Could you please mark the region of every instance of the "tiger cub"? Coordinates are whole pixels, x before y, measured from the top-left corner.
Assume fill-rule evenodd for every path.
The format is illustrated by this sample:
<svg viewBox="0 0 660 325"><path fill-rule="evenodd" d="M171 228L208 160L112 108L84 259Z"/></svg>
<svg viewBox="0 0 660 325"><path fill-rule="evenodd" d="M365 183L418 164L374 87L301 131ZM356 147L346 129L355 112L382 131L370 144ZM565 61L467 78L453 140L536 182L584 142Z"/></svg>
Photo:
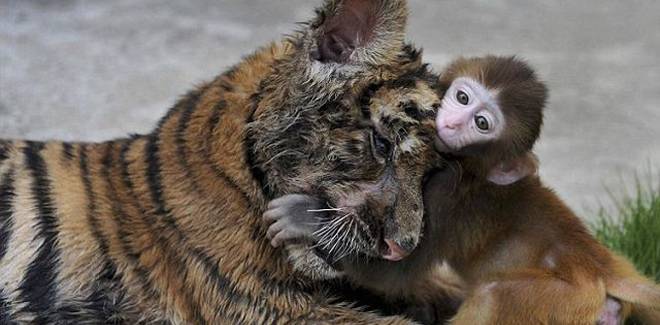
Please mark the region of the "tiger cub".
<svg viewBox="0 0 660 325"><path fill-rule="evenodd" d="M286 254L269 246L261 217L269 200L288 193L306 193L351 209L333 215L352 227L351 250L369 256L383 255L384 237L412 249L419 241L422 225L422 177L437 159L432 147L433 117L440 102L419 52L404 43L407 9L404 0L327 0L314 17L292 36L258 50L215 79L190 92L175 105L152 133L100 143L0 141L0 323L101 324L111 323L232 324L294 323L407 324L412 322L400 316L385 317L353 307L328 295L330 284L307 277L288 263Z"/></svg>

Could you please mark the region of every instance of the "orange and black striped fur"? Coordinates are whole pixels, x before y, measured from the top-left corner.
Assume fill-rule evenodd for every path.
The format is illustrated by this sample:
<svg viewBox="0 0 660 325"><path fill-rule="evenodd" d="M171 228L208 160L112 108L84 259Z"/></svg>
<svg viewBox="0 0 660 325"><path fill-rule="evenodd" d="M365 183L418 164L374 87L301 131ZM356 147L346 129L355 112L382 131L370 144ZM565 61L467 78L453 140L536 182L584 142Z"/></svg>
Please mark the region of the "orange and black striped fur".
<svg viewBox="0 0 660 325"><path fill-rule="evenodd" d="M297 275L287 261L287 255L269 246L260 217L269 198L292 192L308 192L338 201L364 192L364 187L387 184L389 195L380 197L373 191L356 211L363 224L378 224L377 216L364 211L392 211L392 228L363 230L361 250L367 255L377 248L369 241L383 231L417 242L421 226L421 180L431 157L429 124L439 99L424 81L427 72L418 52L403 43L407 12L404 0L329 0L302 30L284 41L262 48L214 80L185 95L150 134L101 143L0 141L0 323L106 324L111 323L236 324L297 323L406 324L410 322L401 317L382 317L331 299L326 285ZM372 85L390 84L393 91L414 92L419 105L412 108L406 130L361 106ZM409 147L386 165L375 163L369 151L371 138L376 133L383 137L405 136Z"/></svg>

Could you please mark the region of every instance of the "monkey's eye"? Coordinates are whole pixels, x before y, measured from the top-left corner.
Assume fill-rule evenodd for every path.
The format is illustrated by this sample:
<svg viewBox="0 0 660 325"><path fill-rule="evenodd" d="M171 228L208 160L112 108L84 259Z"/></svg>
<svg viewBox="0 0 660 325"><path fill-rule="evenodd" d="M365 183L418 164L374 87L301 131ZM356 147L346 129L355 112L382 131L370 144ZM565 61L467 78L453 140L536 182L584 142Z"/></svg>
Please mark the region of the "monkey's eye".
<svg viewBox="0 0 660 325"><path fill-rule="evenodd" d="M456 98L459 103L463 105L467 105L469 102L469 96L463 91L461 91L459 90L456 95Z"/></svg>
<svg viewBox="0 0 660 325"><path fill-rule="evenodd" d="M381 158L386 158L390 156L391 150L391 143L377 132L373 131L371 135L371 141L374 152L376 154Z"/></svg>
<svg viewBox="0 0 660 325"><path fill-rule="evenodd" d="M488 131L490 128L490 124L487 119L483 116L478 115L476 116L475 117L475 124L479 130L484 131Z"/></svg>

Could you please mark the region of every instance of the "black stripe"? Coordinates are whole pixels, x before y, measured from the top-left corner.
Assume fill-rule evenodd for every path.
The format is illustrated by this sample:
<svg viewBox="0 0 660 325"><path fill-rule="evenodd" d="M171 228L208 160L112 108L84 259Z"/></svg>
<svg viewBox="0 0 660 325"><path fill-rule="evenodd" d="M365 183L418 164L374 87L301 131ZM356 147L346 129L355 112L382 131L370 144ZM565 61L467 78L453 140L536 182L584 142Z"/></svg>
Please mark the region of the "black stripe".
<svg viewBox="0 0 660 325"><path fill-rule="evenodd" d="M233 79L233 78L238 70L239 66L238 64L236 65L235 65L226 70L221 76L221 77L223 76L228 79Z"/></svg>
<svg viewBox="0 0 660 325"><path fill-rule="evenodd" d="M134 199L134 204L140 211L143 215L147 215L146 209L140 204L141 200L137 194L130 172L130 162L128 160L127 154L131 149L136 139L131 139L123 144L120 150L119 160L119 164L121 169L122 183L126 188L128 192L128 196Z"/></svg>
<svg viewBox="0 0 660 325"><path fill-rule="evenodd" d="M113 183L113 176L110 171L115 162L112 157L114 143L109 143L105 154L102 160L102 175L107 185L108 196L112 206L112 214L117 225L117 232L121 247L135 273L140 280L140 285L143 292L152 298L157 300L162 296L159 290L151 279L151 275L147 269L141 264L140 259L142 251L131 245L132 233L128 232L131 228L125 221L128 217L119 201L117 189ZM129 191L129 195L135 200L135 205L139 206L139 198L134 191L128 168L129 168L129 163L126 156L130 150L132 145L140 137L133 137L122 144L119 160L122 177L122 181L126 184ZM203 320L196 319L198 324L204 324ZM142 215L146 214L141 208ZM158 235L157 231L153 234Z"/></svg>
<svg viewBox="0 0 660 325"><path fill-rule="evenodd" d="M92 233L98 244L104 259L109 259L109 253L108 255L109 248L108 241L101 231L101 227L98 220L98 211L96 200L96 195L92 186L92 181L90 177L87 159L87 146L83 145L79 149L80 161L80 170L83 184L88 203L87 208L88 209L87 220L89 222Z"/></svg>
<svg viewBox="0 0 660 325"><path fill-rule="evenodd" d="M13 220L12 216L13 212L13 203L15 198L14 185L14 177L13 172L9 171L4 177L0 186L0 261L6 253L13 226Z"/></svg>
<svg viewBox="0 0 660 325"><path fill-rule="evenodd" d="M219 292L224 294L229 303L223 307L222 313L226 315L236 323L242 323L240 314L233 313L229 308L233 304L239 303L245 306L253 306L258 303L261 309L267 309L269 313L280 313L273 307L262 301L255 301L254 297L247 293L240 291L232 284L230 279L221 273L217 261L213 261L211 257L198 248L188 247L186 234L179 229L167 206L163 196L162 180L160 172L159 146L158 145L159 139L156 132L150 136L148 143L146 144L147 182L157 212L165 218L167 225L184 245L197 261L201 262L208 276L210 276ZM220 177L228 184L232 186L242 194L245 202L250 202L246 194L220 169L210 161L208 153L206 155L207 163L212 167L218 177ZM215 108L213 113L209 120L208 130L212 133L220 120L220 114L226 103L222 100ZM209 148L205 148L208 152Z"/></svg>
<svg viewBox="0 0 660 325"><path fill-rule="evenodd" d="M164 218L166 222L166 226L175 233L180 241L186 246L187 239L185 234L180 230L166 205L163 195L162 181L160 173L160 160L158 156L159 147L158 146L158 138L157 133L151 135L146 145L147 181L152 198L155 207L156 213ZM219 292L226 292L231 285L230 280L220 275L220 271L217 264L212 262L211 258L200 250L193 248L189 251L201 262L207 271L207 273L217 280ZM226 295L229 301L234 301L236 297L245 297L237 292L232 292ZM222 313L235 317L228 309Z"/></svg>
<svg viewBox="0 0 660 325"><path fill-rule="evenodd" d="M108 259L104 265L103 270L97 279L97 284L92 292L87 298L85 308L94 314L94 318L101 324L106 324L115 319L113 323L117 323L117 317L123 314L120 308L125 301L127 296L126 291L121 284L121 280L114 264Z"/></svg>
<svg viewBox="0 0 660 325"><path fill-rule="evenodd" d="M58 223L56 217L56 213L51 196L51 186L45 163L40 153L44 147L44 143L28 142L24 149L25 163L31 174L33 180L32 185L32 196L35 201L38 221L36 228L36 236L41 237L43 241L39 248L36 256L29 266L26 274L19 287L20 293L19 298L27 303L21 311L35 313L35 323L48 323L48 319L44 316L56 301L56 291L55 284L59 257L59 253L56 244Z"/></svg>
<svg viewBox="0 0 660 325"><path fill-rule="evenodd" d="M219 85L219 86L223 91L228 92L233 92L235 88L234 86L234 82L233 78L235 74L238 69L238 65L234 65L236 66L233 66L228 69L214 80L211 84L216 84L216 81Z"/></svg>
<svg viewBox="0 0 660 325"><path fill-rule="evenodd" d="M160 173L160 168L157 155L159 138L157 132L149 137L145 147L145 162L147 166L146 175L146 179L154 205L157 214L165 214L161 196L162 194L162 187Z"/></svg>
<svg viewBox="0 0 660 325"><path fill-rule="evenodd" d="M254 120L256 111L261 100L264 83L262 82L259 86L258 90L250 96L251 107L251 111L245 122L246 129L244 141L244 149L245 161L253 179L255 179L261 190L265 198L270 199L274 198L274 194L267 185L267 179L264 170L259 167L256 161L256 152L255 148L257 135L248 127ZM259 222L251 231L250 238L256 242L263 240L266 232L263 226ZM253 205L256 209L256 205Z"/></svg>
<svg viewBox="0 0 660 325"><path fill-rule="evenodd" d="M163 195L161 168L159 154L159 145L160 139L157 132L156 132L150 136L146 144L145 151L145 162L147 166L146 179L154 206L156 214L164 216L167 223L176 227L176 223L167 210L166 211Z"/></svg>
<svg viewBox="0 0 660 325"><path fill-rule="evenodd" d="M134 190L129 169L129 163L127 159L127 155L136 139L139 139L136 137L131 139L130 139L123 143L120 150L119 158L119 162L121 169L121 175L123 184L128 188L129 192L129 196L133 198L138 202L139 202L138 196L136 194Z"/></svg>
<svg viewBox="0 0 660 325"><path fill-rule="evenodd" d="M135 272L140 279L142 290L147 294L156 297L160 296L155 288L148 272L141 264L139 260L141 253L140 251L135 251L131 245L131 233L128 232L130 228L125 222L128 218L120 203L116 188L113 183L111 171L113 163L112 155L113 151L114 143L108 143L102 162L102 168L101 172L107 187L107 191L109 202L111 202L112 214L114 220L117 225L118 238L125 255L127 257Z"/></svg>
<svg viewBox="0 0 660 325"><path fill-rule="evenodd" d="M163 217L168 228L181 235L181 232L165 203L163 195L161 168L159 153L159 139L158 130L150 136L145 149L145 153L147 168L146 180L150 192L156 215ZM193 315L196 319L195 323L202 324L206 323L202 316L198 305L192 301L190 293L187 290L183 289L189 303L193 310ZM174 256L176 260L174 267L176 267L178 273L187 272L187 267L182 264L182 259L177 256ZM172 248L167 241L159 231L152 231L162 246ZM142 213L146 217L151 214L146 213ZM181 278L185 280L185 275L181 274ZM149 221L145 220L145 224L150 225ZM180 235L180 237L185 244L185 239ZM167 253L172 253L177 254L173 250Z"/></svg>
<svg viewBox="0 0 660 325"><path fill-rule="evenodd" d="M437 76L430 72L428 64L422 64L414 70L410 70L396 79L390 80L385 83L388 89L396 89L415 88L418 81L423 81L429 85L431 89L435 89L437 83L439 78Z"/></svg>
<svg viewBox="0 0 660 325"><path fill-rule="evenodd" d="M147 141L145 149L145 160L147 167L146 179L154 206L157 214L162 215L168 215L168 211L164 211L164 205L162 197L162 181L160 173L160 163L158 155L160 138L160 133L163 127L167 122L175 117L177 113L182 113L179 115L190 115L192 109L196 104L201 95L209 86L207 85L198 90L191 91L173 107L159 123L156 129L147 137ZM166 222L174 224L174 220L170 218L166 218ZM179 134L176 135L175 143L179 146ZM190 116L187 117L189 121Z"/></svg>
<svg viewBox="0 0 660 325"><path fill-rule="evenodd" d="M11 315L10 304L7 300L6 296L2 290L1 288L0 291L0 324L5 325L12 325L17 323L13 321L12 322Z"/></svg>
<svg viewBox="0 0 660 325"><path fill-rule="evenodd" d="M199 94L191 97L185 102L183 110L180 116L175 138L176 148L178 158L178 162L186 177L190 182L195 192L200 193L202 192L200 187L196 180L195 176L193 174L187 158L188 156L187 150L186 136L188 131L189 123L196 109L199 98Z"/></svg>
<svg viewBox="0 0 660 325"><path fill-rule="evenodd" d="M167 122L173 118L183 109L187 106L187 102L193 97L195 102L206 90L210 88L211 84L206 84L198 89L190 91L185 95L170 109L168 111L164 117L160 119L155 130L151 134L155 134L159 133L162 128ZM132 138L137 138L140 136L136 136Z"/></svg>
<svg viewBox="0 0 660 325"><path fill-rule="evenodd" d="M220 83L220 87L226 92L232 92L234 91L234 87L233 86L229 81L225 80L221 80Z"/></svg>
<svg viewBox="0 0 660 325"><path fill-rule="evenodd" d="M149 162L157 159L159 138L158 135L166 122L174 117L176 113L180 112L179 120L176 132L175 141L179 163L184 167L187 177L194 183L194 178L189 171L185 150L186 145L185 140L185 134L200 97L212 86L208 84L196 91L189 92L160 122L157 128L149 137L149 141L147 147L148 183L155 186L151 190L151 195L157 205L156 208L160 213L167 212L163 210L162 200L158 201L158 197L162 195L162 186L159 181L160 167L158 161L154 161L158 164L150 164ZM245 191L214 162L210 160L210 145L213 141L205 141L206 145L204 149L204 162L209 165L216 176L241 193L246 202L251 202L248 193ZM213 111L208 122L206 138L212 140L213 132L220 122L221 113L226 108L227 102L224 100L219 100L214 106ZM230 77L234 72L234 67L219 77ZM199 188L197 184L192 185Z"/></svg>
<svg viewBox="0 0 660 325"><path fill-rule="evenodd" d="M102 323L106 322L119 312L116 309L119 302L112 299L108 296L110 294L109 290L117 291L117 296L124 297L125 293L121 285L121 279L119 278L116 266L109 255L109 246L108 241L102 232L98 219L98 214L97 199L94 191L92 185L88 163L87 149L87 145L81 145L79 149L79 161L82 180L88 203L87 220L90 225L91 232L99 247L101 257L104 262L103 270L99 275L94 286L94 290L87 299L88 303L88 308L96 313L98 322Z"/></svg>
<svg viewBox="0 0 660 325"><path fill-rule="evenodd" d="M211 160L212 155L211 148L213 140L205 142L204 153L203 157L206 164L210 166L216 177L220 179L240 193L244 202L248 203L248 207L252 207L256 206L250 198L248 193L241 188L236 181L229 176L217 163ZM221 115L226 106L227 102L221 99L215 106L211 115L210 115L206 129L208 133L205 138L213 139L215 129L217 128L220 122ZM218 139L214 140L218 142Z"/></svg>
<svg viewBox="0 0 660 325"><path fill-rule="evenodd" d="M107 240L100 229L100 225L98 221L98 216L96 196L93 190L88 163L87 146L81 144L79 151L79 160L81 175L85 193L87 197L88 205L87 219L90 225L90 228L94 237L98 244L103 258L107 260L109 257L109 245Z"/></svg>
<svg viewBox="0 0 660 325"><path fill-rule="evenodd" d="M9 150L10 144L6 141L0 140L0 163L1 163L9 157Z"/></svg>
<svg viewBox="0 0 660 325"><path fill-rule="evenodd" d="M135 204L144 219L149 214L139 202L133 183L130 176L129 163L126 156L129 150L132 142L128 142L121 148L119 161L122 169L122 180L131 197L135 198ZM198 305L192 304L195 321L195 324L205 324L206 322L203 318ZM136 270L143 274L142 277L149 277L145 272L144 268L139 265L139 251L137 254L133 254ZM158 241L163 245L168 245L160 232L155 230L151 230L152 236L156 236ZM169 214L164 214L168 221L166 225L180 233L174 221ZM186 272L186 268L179 259L176 266L179 272ZM161 207L155 209L158 211L165 212L165 206L163 202ZM188 297L187 301L191 301L189 292L183 292ZM151 192L155 191L155 189L151 189L151 182L147 181ZM145 225L149 225L150 221L144 220ZM162 193L162 188L156 193L158 194ZM147 147L149 147L150 139L147 143ZM155 167L151 166L150 168L148 165L148 170ZM182 274L182 278L186 278Z"/></svg>
<svg viewBox="0 0 660 325"><path fill-rule="evenodd" d="M147 165L146 177L149 190L156 212L165 218L166 225L178 238L192 255L195 260L199 261L207 274L213 282L219 293L226 297L228 303L221 307L220 313L225 315L236 324L245 314L236 314L231 309L232 305L238 312L242 308L236 309L236 304L244 306L256 306L261 311L265 311L264 315L281 314L274 306L270 306L266 300L257 299L248 293L243 292L234 286L230 279L220 272L219 263L200 249L192 247L186 244L188 240L185 233L179 229L167 206L163 196L163 192L161 172L161 164L159 156L159 133L166 120L173 117L175 111L181 110L182 106L177 106L177 108L171 111L166 119L161 120L158 128L148 138L145 148L145 161ZM212 141L206 141L204 160L211 167L216 176L239 192L248 206L252 207L248 194L215 163L210 158L210 145ZM216 104L208 122L207 129L209 139L220 122L221 114L227 103L222 100ZM123 166L122 177L127 187L135 196L126 158L127 148L123 148L120 157ZM163 241L162 234L155 234ZM184 123L179 120L179 127ZM184 106L184 110L189 109ZM145 215L149 214L143 211Z"/></svg>
<svg viewBox="0 0 660 325"><path fill-rule="evenodd" d="M62 158L63 156L64 160L69 161L73 160L75 158L74 153L74 148L73 144L67 142L63 142L65 143L62 143Z"/></svg>
<svg viewBox="0 0 660 325"><path fill-rule="evenodd" d="M263 194L266 198L273 198L274 194L270 192L266 184L266 176L264 171L258 166L256 162L255 151L254 147L256 142L255 136L249 130L244 141L245 149L246 162L252 176L257 182L262 190Z"/></svg>
<svg viewBox="0 0 660 325"><path fill-rule="evenodd" d="M215 281L218 285L218 288L223 291L230 290L230 297L237 296L243 301L253 301L253 297L242 293L238 293L236 288L232 285L230 280L222 275L217 265L210 256L197 249L193 249L192 252L198 260L202 261L206 269L210 270L210 274L219 275ZM185 140L183 137L187 129L188 123L196 107L190 104L182 113L177 131L178 155L186 163L181 163L184 168L188 166L186 159L187 155L185 151ZM221 113L226 107L226 101L220 100L216 105L210 118L206 129L212 134L214 130L220 122ZM238 185L232 182L225 173L221 170L214 169L216 175L224 180L227 184L232 185L237 190L241 191L244 200L248 203L247 193L242 192ZM179 229L174 229L183 242L187 240L185 234ZM277 310L269 309L268 315L276 315L282 313ZM272 284L272 278L266 277L261 277L264 283ZM284 292L278 286L274 291ZM209 159L208 164L213 165ZM210 157L207 153L204 157ZM260 273L255 270L254 273ZM208 151L210 149L204 148Z"/></svg>
<svg viewBox="0 0 660 325"><path fill-rule="evenodd" d="M371 120L371 111L370 109L371 101L376 92L378 92L385 85L382 83L374 83L371 84L363 90L358 99L358 103L359 103L363 119L367 120Z"/></svg>

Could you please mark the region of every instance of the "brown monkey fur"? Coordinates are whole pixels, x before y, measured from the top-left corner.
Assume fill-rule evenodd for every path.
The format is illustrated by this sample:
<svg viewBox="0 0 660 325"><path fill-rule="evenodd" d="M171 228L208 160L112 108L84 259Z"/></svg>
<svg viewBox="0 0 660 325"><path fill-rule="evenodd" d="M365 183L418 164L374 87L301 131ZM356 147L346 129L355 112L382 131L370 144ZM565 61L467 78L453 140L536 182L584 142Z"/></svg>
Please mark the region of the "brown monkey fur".
<svg viewBox="0 0 660 325"><path fill-rule="evenodd" d="M650 324L657 321L660 307L660 287L639 274L629 262L610 251L593 237L579 219L551 190L544 186L536 174L536 160L530 152L539 135L545 98L545 88L536 78L532 70L516 59L488 57L460 60L451 65L441 79L442 88L448 88L451 81L461 76L473 78L498 93L497 100L508 124L505 132L497 141L458 151L450 163L452 172L441 172L432 177L424 190L430 222L437 222L433 246L464 280L468 294L452 324L596 324L608 296L623 302L622 316L626 318L631 308L634 315ZM485 178L502 162L509 168L527 169L529 176L509 186L494 185Z"/></svg>

